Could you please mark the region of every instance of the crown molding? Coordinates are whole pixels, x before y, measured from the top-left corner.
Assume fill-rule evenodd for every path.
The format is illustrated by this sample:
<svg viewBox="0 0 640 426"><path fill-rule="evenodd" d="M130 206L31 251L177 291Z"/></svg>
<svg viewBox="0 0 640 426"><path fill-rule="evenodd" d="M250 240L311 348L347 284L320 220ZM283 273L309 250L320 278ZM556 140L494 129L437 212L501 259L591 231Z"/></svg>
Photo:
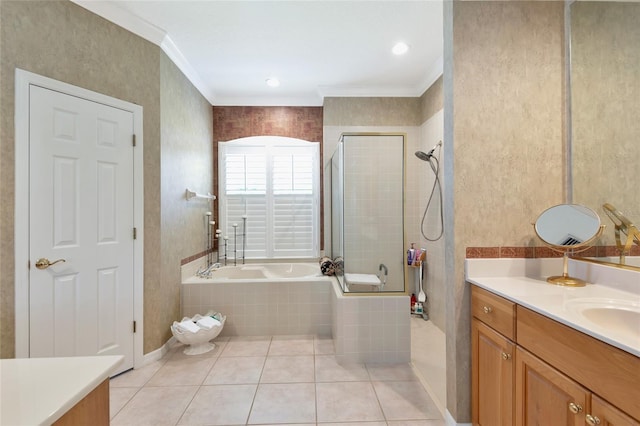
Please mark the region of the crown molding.
<svg viewBox="0 0 640 426"><path fill-rule="evenodd" d="M181 71L185 76L211 105L213 105L214 96L211 88L203 81L199 75L187 60L165 31L120 7L114 2L82 0L71 0L72 2L142 38L160 47L161 49Z"/></svg>

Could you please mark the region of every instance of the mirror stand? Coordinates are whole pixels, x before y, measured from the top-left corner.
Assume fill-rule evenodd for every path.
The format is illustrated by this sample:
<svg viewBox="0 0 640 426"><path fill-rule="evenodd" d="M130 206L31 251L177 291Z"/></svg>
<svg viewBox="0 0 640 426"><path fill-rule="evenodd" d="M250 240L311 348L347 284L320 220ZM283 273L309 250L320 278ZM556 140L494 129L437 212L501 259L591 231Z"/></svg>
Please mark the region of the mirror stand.
<svg viewBox="0 0 640 426"><path fill-rule="evenodd" d="M568 251L564 251L563 256L563 274L558 276L551 276L547 278L547 282L556 285L576 287L582 287L586 285L586 281L578 278L570 277L568 274Z"/></svg>
<svg viewBox="0 0 640 426"><path fill-rule="evenodd" d="M595 235L585 242L569 246L564 246L552 244L542 239L543 243L553 250L559 252L563 253L563 275L551 276L547 278L547 282L555 285L577 287L582 287L586 285L586 281L569 276L568 271L568 264L569 252L578 253L588 249L597 238L600 237L605 227L604 225L600 225Z"/></svg>
<svg viewBox="0 0 640 426"><path fill-rule="evenodd" d="M563 254L563 274L559 276L550 276L546 281L556 285L577 287L586 286L586 281L568 276L568 259L569 253L577 253L588 249L602 233L604 228L597 213L586 207L579 205L561 204L550 208L541 213L534 224L534 230L539 239L550 249Z"/></svg>

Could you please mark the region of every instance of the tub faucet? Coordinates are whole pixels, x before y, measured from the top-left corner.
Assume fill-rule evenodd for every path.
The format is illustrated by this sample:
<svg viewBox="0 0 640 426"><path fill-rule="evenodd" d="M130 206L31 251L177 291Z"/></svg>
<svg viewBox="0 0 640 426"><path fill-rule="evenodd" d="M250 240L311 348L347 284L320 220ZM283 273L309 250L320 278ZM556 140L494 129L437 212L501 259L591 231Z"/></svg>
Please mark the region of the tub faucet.
<svg viewBox="0 0 640 426"><path fill-rule="evenodd" d="M381 291L386 283L387 278L388 274L388 270L387 266L381 263L379 266L379 272L378 277L381 283L380 290Z"/></svg>
<svg viewBox="0 0 640 426"><path fill-rule="evenodd" d="M209 266L205 268L206 267L201 267L196 273L197 276L204 278L210 278L211 276L212 271L217 269L221 267L221 263L214 263Z"/></svg>

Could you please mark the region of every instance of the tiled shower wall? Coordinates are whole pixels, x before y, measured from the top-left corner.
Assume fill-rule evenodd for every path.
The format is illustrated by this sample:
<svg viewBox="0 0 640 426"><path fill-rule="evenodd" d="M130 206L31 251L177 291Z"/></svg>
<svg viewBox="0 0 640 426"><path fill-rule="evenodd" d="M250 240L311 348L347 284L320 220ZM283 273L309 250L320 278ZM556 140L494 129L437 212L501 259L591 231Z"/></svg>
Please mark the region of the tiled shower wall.
<svg viewBox="0 0 640 426"><path fill-rule="evenodd" d="M410 299L407 295L361 296L345 296L340 289L339 285L335 279L332 283L331 295L332 301L332 335L335 347L336 358L339 362L350 363L405 363L411 361Z"/></svg>

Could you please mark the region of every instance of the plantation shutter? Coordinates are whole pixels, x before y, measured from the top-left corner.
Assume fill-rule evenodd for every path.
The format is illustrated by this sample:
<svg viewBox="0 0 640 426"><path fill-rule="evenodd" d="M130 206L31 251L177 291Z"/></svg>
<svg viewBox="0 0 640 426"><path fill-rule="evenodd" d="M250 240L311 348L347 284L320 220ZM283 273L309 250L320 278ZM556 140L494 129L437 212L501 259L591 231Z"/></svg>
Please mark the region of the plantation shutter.
<svg viewBox="0 0 640 426"><path fill-rule="evenodd" d="M268 137L259 145L255 138L250 138L249 144L241 144L241 140L219 144L220 208L220 219L224 235L228 236L227 245L227 258L242 257L243 216L246 216L245 258L282 258L317 257L319 248L319 144L302 141L293 143L287 138L274 138Z"/></svg>

